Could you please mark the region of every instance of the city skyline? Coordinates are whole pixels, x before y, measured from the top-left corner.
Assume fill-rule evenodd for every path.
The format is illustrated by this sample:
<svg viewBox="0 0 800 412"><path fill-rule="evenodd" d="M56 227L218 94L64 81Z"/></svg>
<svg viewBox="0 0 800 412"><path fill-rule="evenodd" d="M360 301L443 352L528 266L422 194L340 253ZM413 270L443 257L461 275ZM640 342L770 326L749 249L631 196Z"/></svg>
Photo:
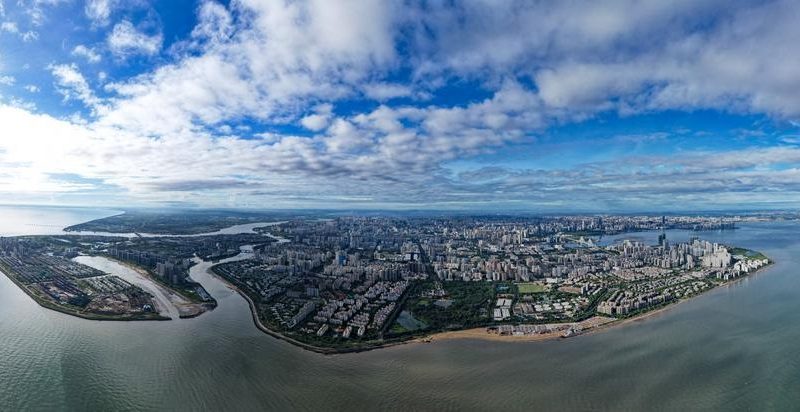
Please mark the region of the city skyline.
<svg viewBox="0 0 800 412"><path fill-rule="evenodd" d="M790 1L621 2L516 3L502 10L487 2L381 2L183 1L167 2L99 0L0 0L0 193L3 203L153 207L386 209L563 212L632 212L795 208L800 198L800 104L794 96L800 89L799 5Z"/></svg>
<svg viewBox="0 0 800 412"><path fill-rule="evenodd" d="M0 0L0 325L0 410L106 411L467 410L794 410L800 402L800 369L794 360L800 333L791 326L800 310L800 98L800 1L784 0L81 0Z"/></svg>

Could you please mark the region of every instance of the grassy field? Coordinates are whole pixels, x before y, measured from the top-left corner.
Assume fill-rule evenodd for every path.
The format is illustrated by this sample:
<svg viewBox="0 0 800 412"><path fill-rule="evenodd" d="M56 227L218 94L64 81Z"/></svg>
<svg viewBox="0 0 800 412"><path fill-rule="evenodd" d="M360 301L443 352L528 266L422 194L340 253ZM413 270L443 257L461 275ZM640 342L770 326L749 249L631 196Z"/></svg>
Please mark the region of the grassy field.
<svg viewBox="0 0 800 412"><path fill-rule="evenodd" d="M521 283L517 284L518 292L521 294L525 294L542 293L546 291L545 286L540 284L530 282L532 283Z"/></svg>
<svg viewBox="0 0 800 412"><path fill-rule="evenodd" d="M736 247L729 250L732 255L744 255L747 260L756 259L767 259L767 257L761 253L756 251L751 250L742 248L736 248Z"/></svg>

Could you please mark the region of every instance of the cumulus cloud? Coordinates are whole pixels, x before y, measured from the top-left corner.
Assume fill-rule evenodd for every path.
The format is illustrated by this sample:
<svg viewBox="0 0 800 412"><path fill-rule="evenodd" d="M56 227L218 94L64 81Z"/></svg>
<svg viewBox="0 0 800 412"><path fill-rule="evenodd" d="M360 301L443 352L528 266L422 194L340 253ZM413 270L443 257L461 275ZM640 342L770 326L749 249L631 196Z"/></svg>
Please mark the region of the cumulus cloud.
<svg viewBox="0 0 800 412"><path fill-rule="evenodd" d="M694 152L675 157L624 158L618 161L548 169L480 167L454 173L448 163L528 142L552 127L611 113L626 115L673 110L713 109L735 113L760 113L781 121L799 117L800 51L798 20L800 9L794 2L707 1L519 2L501 8L491 2L356 1L341 3L319 0L293 2L242 0L226 5L208 0L197 6L197 24L181 44L171 47L168 62L134 77L107 83L101 100L75 65L50 65L57 89L66 99L81 101L93 112L83 125L4 107L3 114L55 125L75 142L56 147L64 160L53 166L33 159L35 152L0 146L29 164L28 173L71 173L98 180L146 199L203 196L265 197L293 202L333 199L343 202L466 205L497 201L557 205L561 200L645 203L658 197L697 202L703 189L731 201L739 192L782 193L785 199L799 198L797 147L736 149L721 154ZM106 41L114 56L157 55L164 39L126 20L114 25ZM669 141L670 135L630 133L612 142L619 145ZM453 85L473 85L479 91L460 101L448 101L447 89ZM105 22L111 14L109 1L92 1L85 10ZM49 143L42 128L21 135L40 145ZM72 54L99 62L97 51L81 45ZM269 132L257 134L236 125L244 123ZM303 129L303 137L281 131Z"/></svg>
<svg viewBox="0 0 800 412"><path fill-rule="evenodd" d="M799 68L800 64L792 44L782 40L799 36L800 29L780 14L797 15L797 11L786 3L754 9L732 16L715 31L699 33L672 41L657 49L631 56L623 61L610 61L564 62L536 73L535 77L546 103L561 107L574 105L595 107L615 99L619 108L634 111L697 108L713 108L742 112L764 112L783 117L800 115L800 106L789 97L798 89L797 79L786 73L787 68ZM783 56L777 65L770 61L770 56Z"/></svg>
<svg viewBox="0 0 800 412"><path fill-rule="evenodd" d="M0 141L0 174L29 177L25 189L13 180L0 179L0 191L87 191L86 184L56 186L49 175L71 173L90 179L99 179L109 186L123 188L136 199L170 199L180 192L187 200L212 201L218 192L223 200L232 193L245 198L274 200L280 204L323 204L334 201L338 204L423 205L434 207L480 207L490 202L508 207L518 204L596 208L611 207L637 208L656 202L666 208L700 204L713 192L716 204L740 204L744 199L752 203L797 200L800 196L800 168L787 166L800 164L800 150L795 147L751 148L721 152L690 152L678 157L664 156L626 157L610 161L549 170L493 168L480 169L454 176L433 166L437 155L454 150L464 153L482 149L463 142L459 148L436 150L407 144L415 138L404 134L402 125L393 124L399 117L419 115L413 112L399 113L383 108L353 120L336 119L326 134L313 138L283 137L278 140L224 138L188 133L166 137L147 137L97 125L81 125L0 105L0 122L14 126L9 131L20 139ZM370 135L358 134L359 126L374 130ZM352 151L374 149L362 157ZM403 156L403 151L418 151L418 156ZM479 105L469 110L479 111L485 109ZM384 145L363 143L362 139ZM432 163L425 166L420 159Z"/></svg>
<svg viewBox="0 0 800 412"><path fill-rule="evenodd" d="M161 67L150 74L113 86L125 98L120 100L109 121L137 124L159 124L159 133L184 127L198 120L213 124L225 119L250 118L262 121L277 121L294 120L310 106L327 101L354 95L356 87L363 83L374 69L393 63L396 57L393 30L396 6L370 1L353 1L342 5L324 1L296 2L271 2L241 1L232 6L236 18L233 24L229 13L216 3L206 2L201 6L194 37L207 39L200 53L190 55L175 63ZM168 112L170 121L152 122ZM233 35L231 23L238 28Z"/></svg>
<svg viewBox="0 0 800 412"><path fill-rule="evenodd" d="M352 2L346 7L335 7L329 2L238 2L230 10L210 0L201 4L193 37L207 40L203 51L118 86L126 99L120 101L120 117L135 121L126 107L135 105L137 116L159 116L165 106L175 106L176 100L187 101L178 117L188 123L203 117L204 110L195 110L197 97L210 109L210 122L246 117L268 122L295 120L311 105L352 97L359 93L377 102L429 93L448 78L485 77L490 90L508 77L529 76L545 109L574 120L604 111L615 110L625 114L643 111L703 107L791 116L800 113L790 95L799 86L789 67L796 67L794 44L779 39L798 37L791 17L796 8L786 1L758 7L741 1L719 9L712 4L683 1L667 7L656 2L624 2L577 6L569 2L548 4L526 3L503 9L479 2L455 5L440 3L413 3L402 9L399 3ZM404 83L373 79L412 62L413 79ZM192 93L174 94L174 83L191 84ZM711 29L697 29L701 21L715 22ZM396 46L400 40L407 45L400 59ZM784 64L768 64L775 55L783 56ZM210 74L198 73L197 66L213 68ZM120 32L134 29L130 23L122 22ZM751 59L749 50L759 50L759 58ZM228 99L234 84L237 99ZM773 47L755 47L761 43L777 45ZM144 110L144 100L153 114Z"/></svg>
<svg viewBox="0 0 800 412"><path fill-rule="evenodd" d="M85 5L84 10L86 15L92 22L94 24L98 26L105 26L109 24L109 20L114 6L114 0L88 0Z"/></svg>
<svg viewBox="0 0 800 412"><path fill-rule="evenodd" d="M150 56L154 55L160 51L163 39L161 34L149 35L137 29L130 21L124 20L114 26L112 31L107 38L107 43L109 48L116 56L125 57L133 55L145 55Z"/></svg>
<svg viewBox="0 0 800 412"><path fill-rule="evenodd" d="M89 63L99 63L102 59L101 55L93 48L82 45L78 45L71 51L71 55L85 58Z"/></svg>
<svg viewBox="0 0 800 412"><path fill-rule="evenodd" d="M234 30L233 18L228 10L222 5L214 1L207 0L202 3L197 11L198 23L193 29L191 34L193 38L217 42L223 42L231 36Z"/></svg>
<svg viewBox="0 0 800 412"><path fill-rule="evenodd" d="M329 104L319 105L315 110L315 113L306 116L301 119L300 122L305 128L316 132L324 129L329 125L333 107Z"/></svg>

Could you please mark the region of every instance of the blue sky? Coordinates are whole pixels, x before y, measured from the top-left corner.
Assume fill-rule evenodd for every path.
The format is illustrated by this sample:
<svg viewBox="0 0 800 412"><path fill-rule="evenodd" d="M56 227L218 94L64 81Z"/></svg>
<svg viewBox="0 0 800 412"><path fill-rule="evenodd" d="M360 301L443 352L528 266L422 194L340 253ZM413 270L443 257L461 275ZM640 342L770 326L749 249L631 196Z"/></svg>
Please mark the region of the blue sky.
<svg viewBox="0 0 800 412"><path fill-rule="evenodd" d="M112 206L191 206L261 208L357 208L564 211L646 211L796 208L800 199L800 5L791 1L719 1L507 2L503 8L493 1L296 1L0 0L0 193L4 203L97 204Z"/></svg>

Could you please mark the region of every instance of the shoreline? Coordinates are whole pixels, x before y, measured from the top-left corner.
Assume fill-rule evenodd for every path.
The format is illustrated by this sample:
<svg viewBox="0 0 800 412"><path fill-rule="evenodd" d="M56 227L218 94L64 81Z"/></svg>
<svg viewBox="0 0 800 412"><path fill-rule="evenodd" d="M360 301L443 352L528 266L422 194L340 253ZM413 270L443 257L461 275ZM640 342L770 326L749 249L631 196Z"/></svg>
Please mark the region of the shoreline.
<svg viewBox="0 0 800 412"><path fill-rule="evenodd" d="M513 342L533 342L565 338L564 334L565 330L517 335L502 335L490 332L489 328L501 326L526 325L524 322L494 324L466 329L440 331L427 333L423 331L382 341L365 342L362 346L344 347L340 348L320 346L304 342L268 327L258 318L258 309L254 301L244 291L214 271L214 263L205 271L247 300L253 322L257 329L268 335L308 351L328 355L362 352L405 344L416 343L429 343L434 341L454 339L471 339ZM580 332L570 337L598 332L639 322L661 314L683 303L725 286L729 287L765 271L776 263L762 254L765 258L769 259L769 263L745 275L725 282L689 297L681 299L631 317L619 318L606 317L598 314L579 322L564 322L560 324L578 326L582 323L598 317L612 320L587 327L581 327ZM17 281L16 277L6 268L0 267L0 271L42 307L68 315L88 320L111 321L161 321L174 319L160 314L150 317L136 317L85 313L58 305L39 296L31 289ZM130 263L100 253L101 256L135 271L155 283L158 287L187 301L193 310L189 313L179 315L178 319L188 319L197 317L216 308L218 304L217 299L205 303L192 301L180 292L160 282L147 270ZM172 303L180 312L180 305ZM546 325L556 327L558 323ZM270 233L265 234L274 238ZM529 325L543 325L533 323Z"/></svg>
<svg viewBox="0 0 800 412"><path fill-rule="evenodd" d="M99 256L126 267L138 273L152 282L155 287L165 289L163 290L169 294L174 294L187 301L189 305L198 306L200 310L187 314L180 314L180 307L170 300L170 303L177 309L179 314L178 319L189 319L198 317L203 314L214 309L218 303L212 296L212 301L207 303L198 303L193 301L178 291L168 286L154 278L149 271L126 261L123 261L107 255L101 254Z"/></svg>
<svg viewBox="0 0 800 412"><path fill-rule="evenodd" d="M257 316L257 309L252 299L235 285L214 271L212 266L207 269L208 273L236 292L246 300L251 313L251 317L256 328L268 335L308 351L325 355L332 355L363 352L406 344L429 343L457 339L467 339L516 343L527 342L538 342L571 338L596 333L626 326L638 322L645 321L650 318L665 313L683 303L705 295L710 292L734 285L751 277L761 273L774 266L774 261L769 258L768 264L748 274L721 284L697 294L629 318L619 318L581 330L577 335L565 337L563 330L540 334L518 335L502 335L488 331L489 327L516 325L510 323L457 330L443 331L426 334L413 335L394 341L387 342L356 348L345 348L341 349L321 347L305 343L284 335L265 326ZM594 318L609 318L604 316L596 315L579 322L564 322L564 324L578 324Z"/></svg>
<svg viewBox="0 0 800 412"><path fill-rule="evenodd" d="M616 320L589 328L570 338L606 331L631 325L665 313L684 303L725 287L730 287L751 277L761 273L774 266L774 262L770 258L770 263L748 274L719 285L692 296L679 300L653 310L628 318L617 318ZM562 332L528 335L501 335L488 332L487 327L482 327L433 333L425 337L416 339L412 342L418 341L428 343L442 340L465 339L511 342L531 342L553 340L561 338L566 339Z"/></svg>
<svg viewBox="0 0 800 412"><path fill-rule="evenodd" d="M158 314L151 317L133 317L121 315L106 315L80 312L76 310L72 310L45 299L32 291L28 287L17 280L15 275L9 274L14 272L4 265L0 265L0 272L6 277L41 307L49 310L86 320L97 321L126 322L141 321L167 321L172 319Z"/></svg>
<svg viewBox="0 0 800 412"><path fill-rule="evenodd" d="M257 314L257 309L252 299L245 293L232 283L214 271L212 266L207 269L207 272L243 298L244 298L248 305L254 325L262 332L270 336L295 346L301 349L324 355L333 355L364 352L379 349L406 344L415 343L423 338L419 336L410 336L401 340L384 342L361 347L347 348L334 348L322 347L302 342L271 329L262 323Z"/></svg>
<svg viewBox="0 0 800 412"><path fill-rule="evenodd" d="M565 339L563 330L539 334L515 335L502 335L488 331L489 327L515 325L510 323L457 330L444 331L427 334L411 335L397 340L350 348L334 348L322 347L302 342L271 329L262 323L257 314L257 309L253 300L235 285L214 271L212 266L205 271L241 296L247 302L254 325L263 333L305 350L324 355L332 355L363 352L406 344L427 343L457 339L466 339L516 343L527 342L538 342ZM580 333L571 337L596 333L633 324L664 313L684 303L726 286L731 286L761 273L774 266L774 262L770 258L770 263L748 274L697 294L644 313L628 318L617 319L583 329ZM19 283L14 276L8 274L6 268L0 267L0 271L40 306L63 314L88 320L105 321L165 321L173 319L161 315L150 318L137 318L117 317L89 314L67 310L51 302L44 301L26 286ZM201 306L203 310L193 314L178 317L180 319L195 318L213 309L204 304L192 303ZM106 257L109 259L149 277L145 270L129 263ZM575 324L581 322L565 322L564 325ZM598 317L605 318L597 315L582 322Z"/></svg>

